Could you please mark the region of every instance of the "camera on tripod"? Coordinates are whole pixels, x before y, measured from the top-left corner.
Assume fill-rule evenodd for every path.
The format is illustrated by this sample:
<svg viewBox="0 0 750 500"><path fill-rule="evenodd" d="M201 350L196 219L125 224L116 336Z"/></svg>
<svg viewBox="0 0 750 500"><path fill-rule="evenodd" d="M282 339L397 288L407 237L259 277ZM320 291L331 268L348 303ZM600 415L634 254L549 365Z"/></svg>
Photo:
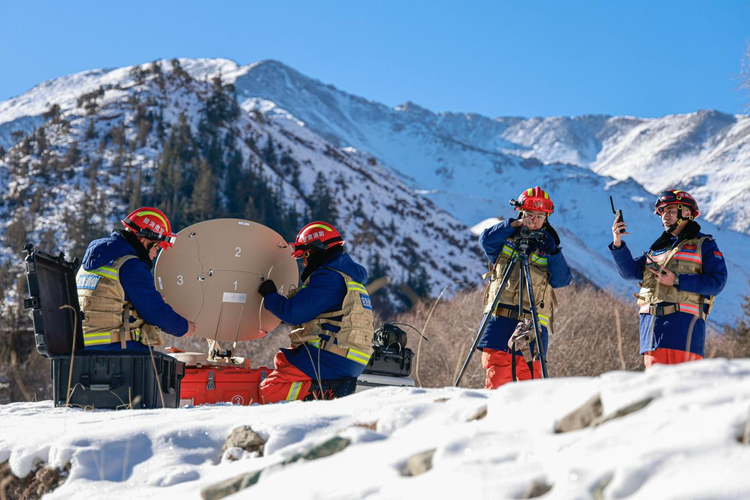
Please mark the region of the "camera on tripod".
<svg viewBox="0 0 750 500"><path fill-rule="evenodd" d="M543 241L545 237L545 233L542 231L531 230L527 227L524 226L520 228L520 238L525 240L534 241Z"/></svg>
<svg viewBox="0 0 750 500"><path fill-rule="evenodd" d="M521 226L519 233L520 233L518 238L519 240L534 241L544 241L545 235L543 231L530 230L527 226ZM509 200L509 204L517 209L521 209L522 207L521 203L514 199Z"/></svg>
<svg viewBox="0 0 750 500"><path fill-rule="evenodd" d="M411 349L406 348L407 338L407 334L397 326L391 323L385 323L375 331L373 337L373 354L364 372L365 373L388 375L400 377L406 377L410 376L413 353Z"/></svg>

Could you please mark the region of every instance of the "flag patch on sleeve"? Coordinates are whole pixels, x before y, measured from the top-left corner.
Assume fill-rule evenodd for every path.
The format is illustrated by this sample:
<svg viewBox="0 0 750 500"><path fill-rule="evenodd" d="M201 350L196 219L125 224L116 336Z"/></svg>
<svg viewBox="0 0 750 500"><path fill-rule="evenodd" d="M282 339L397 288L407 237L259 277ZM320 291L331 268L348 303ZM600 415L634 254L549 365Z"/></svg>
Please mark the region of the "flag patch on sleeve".
<svg viewBox="0 0 750 500"><path fill-rule="evenodd" d="M718 251L715 251L713 252L715 256L719 258L723 258L723 254L722 253Z"/></svg>
<svg viewBox="0 0 750 500"><path fill-rule="evenodd" d="M369 296L360 294L360 296L362 304L364 308L372 311L373 309L371 300Z"/></svg>

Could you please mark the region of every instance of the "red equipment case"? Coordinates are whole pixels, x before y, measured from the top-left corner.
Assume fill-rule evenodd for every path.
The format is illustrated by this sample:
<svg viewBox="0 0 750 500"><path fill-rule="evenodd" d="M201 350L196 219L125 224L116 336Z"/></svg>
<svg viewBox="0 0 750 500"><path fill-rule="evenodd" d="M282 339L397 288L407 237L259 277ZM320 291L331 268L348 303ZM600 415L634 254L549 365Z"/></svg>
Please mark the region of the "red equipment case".
<svg viewBox="0 0 750 500"><path fill-rule="evenodd" d="M186 362L185 374L181 384L180 397L180 406L220 403L226 402L238 405L250 405L254 403L261 403L259 396L259 386L261 382L272 370L266 367L251 368L250 361L246 359L240 365L232 365L221 363L210 363L205 361L206 355L202 353L178 353L170 355ZM195 360L202 356L202 361Z"/></svg>

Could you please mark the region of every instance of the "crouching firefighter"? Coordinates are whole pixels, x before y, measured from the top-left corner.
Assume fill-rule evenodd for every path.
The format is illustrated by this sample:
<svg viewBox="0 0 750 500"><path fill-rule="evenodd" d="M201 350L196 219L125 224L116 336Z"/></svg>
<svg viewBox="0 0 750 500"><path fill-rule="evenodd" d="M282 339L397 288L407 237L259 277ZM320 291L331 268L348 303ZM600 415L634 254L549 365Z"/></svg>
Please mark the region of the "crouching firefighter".
<svg viewBox="0 0 750 500"><path fill-rule="evenodd" d="M272 280L263 281L259 289L266 309L284 322L295 326L290 334L291 346L277 353L274 362L275 368L260 385L260 396L264 403L299 400L330 399L352 393L356 388L356 380L368 363L373 351L373 314L370 298L363 284L368 276L365 268L353 261L343 250L344 241L339 233L330 223L316 221L304 226L292 244L292 256L303 261L304 269L301 278L303 284L285 297L279 294Z"/></svg>
<svg viewBox="0 0 750 500"><path fill-rule="evenodd" d="M519 278L521 266L517 264L503 290L499 290L505 272L518 252L525 251L528 258L530 277L541 334L540 342L547 353L548 338L552 328L555 300L553 289L567 286L571 280L571 273L562 253L559 237L547 220L554 210L554 205L548 194L538 186L524 191L515 202L515 210L520 212L518 219L511 218L485 230L478 239L489 260L490 272L484 276L491 278L484 297L485 314L491 315L486 328L478 340L477 349L482 350L482 365L486 372L485 388L494 389L513 380L526 380L543 377L540 362L530 360L535 354L531 323L531 307L528 294L524 293L523 314L519 315L519 304L522 284ZM490 311L495 297L499 292L498 305L494 311ZM519 350L521 345L528 346L529 352ZM535 235L526 239L524 235Z"/></svg>
<svg viewBox="0 0 750 500"><path fill-rule="evenodd" d="M625 223L616 217L612 227L613 240L609 248L620 276L628 280L640 281L640 290L636 296L640 314L640 352L644 357L644 365L648 367L654 364L673 364L702 359L704 355L706 320L713 306L716 295L722 291L727 282L727 269L725 261L714 239L700 231L700 226L695 220L700 214L697 202L689 193L679 190L669 190L661 193L655 203L655 214L660 216L664 231L644 254L634 259L622 236L629 234Z"/></svg>
<svg viewBox="0 0 750 500"><path fill-rule="evenodd" d="M134 211L121 221L126 228L112 232L110 236L90 242L77 275L77 290L80 307L83 314L83 334L85 350L146 350L149 346L162 344L161 331L176 336L193 335L196 325L176 313L163 299L155 287L151 272L152 262L160 249L166 250L172 246L172 237L170 222L160 210L147 206Z"/></svg>

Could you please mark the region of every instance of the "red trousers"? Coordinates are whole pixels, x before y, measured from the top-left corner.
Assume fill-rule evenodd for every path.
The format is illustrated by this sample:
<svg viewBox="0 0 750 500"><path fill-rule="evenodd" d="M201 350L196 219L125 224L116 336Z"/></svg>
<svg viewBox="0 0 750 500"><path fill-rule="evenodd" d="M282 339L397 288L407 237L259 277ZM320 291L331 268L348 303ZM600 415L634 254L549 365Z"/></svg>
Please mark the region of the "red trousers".
<svg viewBox="0 0 750 500"><path fill-rule="evenodd" d="M656 350L647 352L643 355L645 368L647 368L655 364L676 364L703 359L703 356L686 351L672 349L660 348Z"/></svg>
<svg viewBox="0 0 750 500"><path fill-rule="evenodd" d="M490 389L495 389L505 384L513 381L512 368L512 355L509 353L485 348L482 352L482 365L486 372L486 379L485 388ZM533 362L533 377L530 369L523 356L515 356L516 370L516 379L519 380L541 379L541 362Z"/></svg>
<svg viewBox="0 0 750 500"><path fill-rule="evenodd" d="M309 390L312 382L310 378L289 362L282 352L278 352L275 357L274 362L275 369L261 382L259 391L262 404L286 401L302 400L309 394Z"/></svg>

